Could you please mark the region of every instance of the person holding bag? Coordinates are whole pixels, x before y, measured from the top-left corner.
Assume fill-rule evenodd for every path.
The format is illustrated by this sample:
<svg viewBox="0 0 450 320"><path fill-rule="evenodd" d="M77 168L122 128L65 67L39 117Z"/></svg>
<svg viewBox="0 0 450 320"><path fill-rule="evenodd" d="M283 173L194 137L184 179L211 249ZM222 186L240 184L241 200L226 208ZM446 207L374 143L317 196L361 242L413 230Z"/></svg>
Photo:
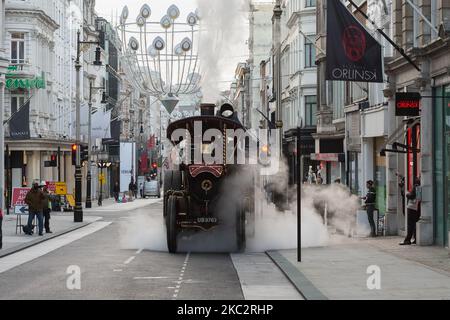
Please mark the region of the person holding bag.
<svg viewBox="0 0 450 320"><path fill-rule="evenodd" d="M406 197L407 199L407 235L403 242L399 245L407 245L416 244L416 224L420 219L420 198L418 194L418 188L420 188L420 178L415 178L414 186L411 192L407 193ZM411 241L413 237L415 241Z"/></svg>

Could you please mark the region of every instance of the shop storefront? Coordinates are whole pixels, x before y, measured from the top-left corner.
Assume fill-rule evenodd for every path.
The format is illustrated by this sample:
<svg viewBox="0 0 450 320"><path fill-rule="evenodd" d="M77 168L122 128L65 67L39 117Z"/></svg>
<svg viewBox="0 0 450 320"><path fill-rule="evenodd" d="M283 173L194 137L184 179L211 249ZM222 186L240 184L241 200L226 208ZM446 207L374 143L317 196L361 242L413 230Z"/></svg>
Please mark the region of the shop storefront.
<svg viewBox="0 0 450 320"><path fill-rule="evenodd" d="M450 85L435 88L434 93L435 98L433 107L434 113L434 151L434 181L435 193L434 192L435 201L434 202L435 206L434 210L435 214L434 220L435 224L435 239L437 245L449 246L450 220L450 155Z"/></svg>
<svg viewBox="0 0 450 320"><path fill-rule="evenodd" d="M314 151L315 147L315 142L312 136L317 130L314 128L306 128L301 130L301 164L298 164L297 153L297 129L293 129L286 132L284 136L283 143L283 153L286 159L289 169L289 185L293 185L297 183L297 172L298 168L302 168L301 178L304 182L308 174L308 170L310 166L316 168L319 164L319 162L312 160L310 156Z"/></svg>

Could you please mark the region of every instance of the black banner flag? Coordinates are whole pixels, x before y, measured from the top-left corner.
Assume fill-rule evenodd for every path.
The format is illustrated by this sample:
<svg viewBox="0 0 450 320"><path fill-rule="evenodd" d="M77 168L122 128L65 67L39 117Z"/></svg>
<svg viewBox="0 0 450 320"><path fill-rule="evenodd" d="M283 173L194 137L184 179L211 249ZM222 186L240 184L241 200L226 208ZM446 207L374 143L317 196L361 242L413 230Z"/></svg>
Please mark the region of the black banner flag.
<svg viewBox="0 0 450 320"><path fill-rule="evenodd" d="M373 38L353 15L347 9L339 0L327 0L327 50L326 79L329 80L383 83L382 62L382 49L380 44Z"/></svg>
<svg viewBox="0 0 450 320"><path fill-rule="evenodd" d="M10 134L10 138L14 140L25 140L30 139L29 115L30 111L30 100L28 100L11 118L9 122Z"/></svg>

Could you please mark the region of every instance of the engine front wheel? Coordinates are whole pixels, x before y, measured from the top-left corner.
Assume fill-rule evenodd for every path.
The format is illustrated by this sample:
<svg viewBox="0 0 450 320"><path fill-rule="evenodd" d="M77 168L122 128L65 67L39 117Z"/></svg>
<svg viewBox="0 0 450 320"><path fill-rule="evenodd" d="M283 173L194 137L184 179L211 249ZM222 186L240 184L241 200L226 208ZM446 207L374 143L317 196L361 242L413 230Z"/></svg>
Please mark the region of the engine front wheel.
<svg viewBox="0 0 450 320"><path fill-rule="evenodd" d="M170 196L167 200L167 210L166 221L167 237L167 241L168 249L170 253L177 253L177 232L178 234L177 225L177 214L176 197Z"/></svg>

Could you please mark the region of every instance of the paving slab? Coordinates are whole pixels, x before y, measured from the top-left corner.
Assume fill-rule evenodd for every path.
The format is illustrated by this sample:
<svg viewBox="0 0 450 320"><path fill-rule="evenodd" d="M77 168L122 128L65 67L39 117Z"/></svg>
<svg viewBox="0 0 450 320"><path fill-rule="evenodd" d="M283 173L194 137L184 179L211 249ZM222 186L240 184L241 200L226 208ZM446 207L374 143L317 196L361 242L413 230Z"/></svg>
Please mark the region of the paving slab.
<svg viewBox="0 0 450 320"><path fill-rule="evenodd" d="M283 274L280 269L276 266L266 254L262 253L232 254L230 255L239 278L244 296L246 300L303 300L303 297Z"/></svg>
<svg viewBox="0 0 450 320"><path fill-rule="evenodd" d="M357 300L366 299L370 300L375 299L401 299L426 300L431 299L450 300L450 273L442 269L437 269L421 262L417 257L413 259L406 257L404 252L414 250L420 252L430 250L434 253L436 259L445 259L446 250L444 248L424 247L398 249L402 254L395 254L397 247L390 252L385 248L390 246L382 241L397 241L398 239L381 240L375 245L369 241L355 241L337 245L332 245L325 247L303 249L302 262L297 262L297 250L282 250L275 253L282 257L280 261L286 260L290 263L277 263L289 277L305 277L313 287L329 299L344 299ZM380 288L372 286L379 269ZM421 254L426 256L429 262L431 258L430 255ZM447 258L446 263L450 263L450 258Z"/></svg>

